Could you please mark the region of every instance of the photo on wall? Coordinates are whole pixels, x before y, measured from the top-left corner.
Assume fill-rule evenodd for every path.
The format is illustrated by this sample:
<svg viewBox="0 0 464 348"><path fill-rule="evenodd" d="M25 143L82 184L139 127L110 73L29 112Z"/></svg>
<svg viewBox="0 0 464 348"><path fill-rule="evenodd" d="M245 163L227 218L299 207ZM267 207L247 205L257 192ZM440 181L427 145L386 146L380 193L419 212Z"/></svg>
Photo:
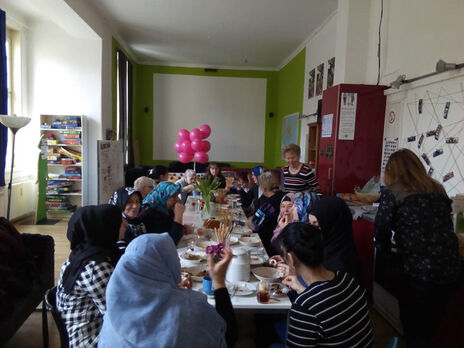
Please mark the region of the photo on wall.
<svg viewBox="0 0 464 348"><path fill-rule="evenodd" d="M324 62L317 67L316 87L316 96L318 96L322 94L323 88L323 84L324 66Z"/></svg>
<svg viewBox="0 0 464 348"><path fill-rule="evenodd" d="M308 85L308 99L310 99L314 97L315 79L315 69L313 69L309 72Z"/></svg>
<svg viewBox="0 0 464 348"><path fill-rule="evenodd" d="M328 61L328 65L327 82L327 88L329 88L333 86L334 80L334 76L335 60L335 56Z"/></svg>

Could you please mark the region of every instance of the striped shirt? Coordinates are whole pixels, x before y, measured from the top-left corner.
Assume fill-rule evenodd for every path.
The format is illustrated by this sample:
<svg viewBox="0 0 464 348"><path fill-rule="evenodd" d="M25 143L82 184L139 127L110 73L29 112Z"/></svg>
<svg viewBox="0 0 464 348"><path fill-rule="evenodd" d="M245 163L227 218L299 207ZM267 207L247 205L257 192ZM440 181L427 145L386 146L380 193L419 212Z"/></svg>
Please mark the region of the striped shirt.
<svg viewBox="0 0 464 348"><path fill-rule="evenodd" d="M288 166L283 168L283 181L284 191L289 192L297 192L310 191L314 192L319 193L319 185L316 177L313 170L305 164L303 164L300 170L297 174L291 174Z"/></svg>
<svg viewBox="0 0 464 348"><path fill-rule="evenodd" d="M365 292L348 273L337 272L333 280L313 283L297 297L291 308L289 322L287 342L287 347L321 347L325 346L332 347L372 347L373 338Z"/></svg>

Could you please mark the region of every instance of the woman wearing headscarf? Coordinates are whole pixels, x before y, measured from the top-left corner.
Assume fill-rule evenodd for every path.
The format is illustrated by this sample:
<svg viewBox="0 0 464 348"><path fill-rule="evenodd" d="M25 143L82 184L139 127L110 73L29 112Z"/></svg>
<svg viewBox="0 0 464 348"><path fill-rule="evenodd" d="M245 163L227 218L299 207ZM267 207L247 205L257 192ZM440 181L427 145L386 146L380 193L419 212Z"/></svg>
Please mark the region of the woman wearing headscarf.
<svg viewBox="0 0 464 348"><path fill-rule="evenodd" d="M271 253L274 255L281 255L281 242L279 237L282 231L289 223L296 222L308 222L308 211L311 207L314 201L318 199L318 195L312 195L306 192L298 192L294 193L287 193L282 199L280 205L280 212L277 221L277 225L273 233L271 240Z"/></svg>
<svg viewBox="0 0 464 348"><path fill-rule="evenodd" d="M165 181L163 181L149 193L143 201L142 210L140 214L140 220L144 223L147 233L159 233L168 232L176 244L178 243L182 236L184 228L182 224L183 220L183 214L185 210L185 206L179 202L178 195L181 189L180 185Z"/></svg>
<svg viewBox="0 0 464 348"><path fill-rule="evenodd" d="M344 201L337 197L328 197L315 201L310 210L309 217L309 223L320 227L322 232L324 248L324 263L325 267L333 271L343 271L349 273L359 284L363 284L361 266L358 254L353 240L352 221L352 215L350 210Z"/></svg>
<svg viewBox="0 0 464 348"><path fill-rule="evenodd" d="M63 264L57 287L56 303L67 330L70 348L77 347L96 347L104 313L106 309L105 292L107 284L118 259L119 253L116 243L118 239L122 239L126 229L126 223L122 218L119 207L108 205L88 206L79 209L72 216L68 224L67 236L70 242L71 253L68 259Z"/></svg>
<svg viewBox="0 0 464 348"><path fill-rule="evenodd" d="M142 196L140 192L130 187L122 187L114 192L108 203L117 206L121 209L123 218L128 222L128 229L126 233L124 241L120 241L118 244L119 248L123 250L128 243L138 236L147 232L144 224L138 217L140 211L142 200Z"/></svg>
<svg viewBox="0 0 464 348"><path fill-rule="evenodd" d="M176 248L167 233L141 236L132 242L121 259L112 277L107 289L107 309L98 347L174 347L220 348L233 345L236 334L236 323L229 295L225 286L225 274L232 255L231 251L227 248L223 252L221 261L215 264L210 255L208 260L210 275L213 280L216 309L208 304L206 296L202 293L177 287L180 280L180 264Z"/></svg>

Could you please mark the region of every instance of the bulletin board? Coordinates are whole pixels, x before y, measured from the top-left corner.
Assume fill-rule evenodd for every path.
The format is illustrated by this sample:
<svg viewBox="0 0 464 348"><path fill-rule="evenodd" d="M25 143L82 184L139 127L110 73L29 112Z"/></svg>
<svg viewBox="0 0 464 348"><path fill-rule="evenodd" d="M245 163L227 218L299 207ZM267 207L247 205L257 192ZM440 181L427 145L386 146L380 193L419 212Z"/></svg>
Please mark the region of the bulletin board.
<svg viewBox="0 0 464 348"><path fill-rule="evenodd" d="M385 133L390 133L385 138L394 137L396 132L399 139L399 148L407 148L413 151L421 160L430 176L442 183L450 197L460 193L464 193L464 72L460 72L451 78L435 80L431 82L406 88L388 96L385 123Z"/></svg>
<svg viewBox="0 0 464 348"><path fill-rule="evenodd" d="M124 157L122 141L114 141L100 140L97 141L98 153L98 200L99 204L107 203L114 191L125 185L124 184Z"/></svg>

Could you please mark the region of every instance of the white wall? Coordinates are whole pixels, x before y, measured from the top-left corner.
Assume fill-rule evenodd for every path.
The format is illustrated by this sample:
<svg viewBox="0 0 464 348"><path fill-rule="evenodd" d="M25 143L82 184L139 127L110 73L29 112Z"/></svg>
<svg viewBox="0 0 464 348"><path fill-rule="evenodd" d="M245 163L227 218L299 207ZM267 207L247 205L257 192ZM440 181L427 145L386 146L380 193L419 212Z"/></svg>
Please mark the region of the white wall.
<svg viewBox="0 0 464 348"><path fill-rule="evenodd" d="M27 60L28 64L29 98L29 113L33 120L34 135L32 145L38 143L39 114L81 114L87 116L88 163L88 186L83 188L84 204L93 204L97 202L97 170L96 139L101 139L101 39L96 36L90 38L76 37L71 36L56 25L48 21L33 21L29 27L28 50ZM36 154L31 160L37 161Z"/></svg>
<svg viewBox="0 0 464 348"><path fill-rule="evenodd" d="M464 62L464 42L462 35L464 28L463 24L464 12L464 0L443 0L439 1L433 0L384 0L384 18L382 26L381 83L387 85L394 80L401 74L405 74L407 78L412 78L435 71L435 64L440 59L450 62L460 63ZM380 0L371 0L367 70L365 82L371 84L376 83L377 77L377 56L378 28L380 13Z"/></svg>
<svg viewBox="0 0 464 348"><path fill-rule="evenodd" d="M309 73L312 69L316 69L321 63L324 63L324 72L323 89L326 89L327 83L328 60L335 56L336 46L335 42L336 40L338 17L336 12L318 29L319 31L312 36L306 46L305 70L305 74L303 102L303 114L306 115L315 113L317 109L318 100L322 98L322 95L308 99L308 83ZM301 160L305 162L306 156L306 150L308 130L307 124L310 123L316 122L316 117L308 117L310 118L305 118L300 121L300 136ZM335 59L335 66L337 66L337 56Z"/></svg>

